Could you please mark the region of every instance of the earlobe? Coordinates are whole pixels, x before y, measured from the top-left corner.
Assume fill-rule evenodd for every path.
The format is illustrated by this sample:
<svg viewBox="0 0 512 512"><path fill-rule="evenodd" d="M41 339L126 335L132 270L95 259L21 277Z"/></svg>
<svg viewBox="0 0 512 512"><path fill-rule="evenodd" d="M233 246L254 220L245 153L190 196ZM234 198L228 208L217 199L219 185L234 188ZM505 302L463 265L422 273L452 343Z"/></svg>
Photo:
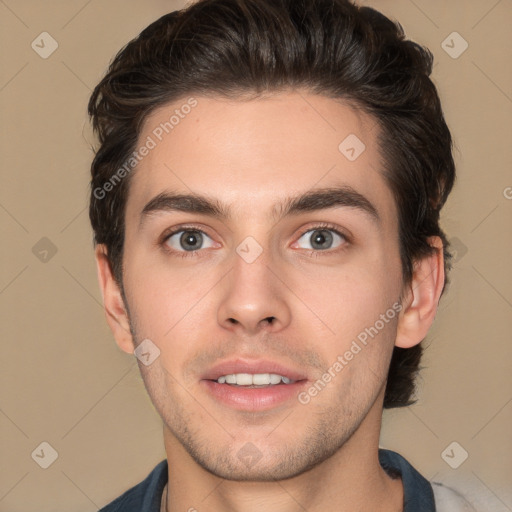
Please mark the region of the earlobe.
<svg viewBox="0 0 512 512"><path fill-rule="evenodd" d="M436 249L433 253L415 262L412 279L405 294L403 302L403 309L398 322L395 346L403 348L409 348L421 342L425 337L434 320L445 280L444 267L443 245L441 239L437 236L428 238L428 243Z"/></svg>
<svg viewBox="0 0 512 512"><path fill-rule="evenodd" d="M124 303L120 288L113 275L109 260L108 260L106 247L100 243L95 249L95 255L99 284L101 289L103 300L105 313L108 324L114 335L117 344L126 353L133 354L134 346L130 328L129 316Z"/></svg>

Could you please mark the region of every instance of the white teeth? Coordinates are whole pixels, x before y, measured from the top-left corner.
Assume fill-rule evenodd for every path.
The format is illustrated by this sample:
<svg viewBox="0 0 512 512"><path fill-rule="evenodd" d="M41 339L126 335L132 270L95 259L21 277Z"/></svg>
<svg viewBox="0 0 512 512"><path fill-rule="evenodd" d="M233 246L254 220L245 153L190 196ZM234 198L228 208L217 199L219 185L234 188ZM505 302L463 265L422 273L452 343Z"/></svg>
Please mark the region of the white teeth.
<svg viewBox="0 0 512 512"><path fill-rule="evenodd" d="M255 374L251 376L248 377L251 377L251 384L256 385L267 385L272 383L272 380L269 374ZM275 379L277 379L278 380L274 383L279 383L281 380L278 375L275 375ZM240 383L238 378L236 383Z"/></svg>
<svg viewBox="0 0 512 512"><path fill-rule="evenodd" d="M226 383L231 384L236 384L236 378L235 374L231 374L233 375L225 375Z"/></svg>
<svg viewBox="0 0 512 512"><path fill-rule="evenodd" d="M226 383L241 386L252 386L250 385L261 386L276 385L281 383L288 384L295 382L286 377L276 374L271 374L267 373L263 374L256 374L240 373L238 374L232 374L221 376L217 379L218 383L222 384Z"/></svg>
<svg viewBox="0 0 512 512"><path fill-rule="evenodd" d="M284 377L283 378L279 375L275 374L270 374L269 379L270 377L270 384L279 384L280 382ZM254 376L253 379L254 381Z"/></svg>
<svg viewBox="0 0 512 512"><path fill-rule="evenodd" d="M236 384L239 385L252 385L253 383L253 378L251 374L241 373L243 374L237 374L235 375L236 379Z"/></svg>

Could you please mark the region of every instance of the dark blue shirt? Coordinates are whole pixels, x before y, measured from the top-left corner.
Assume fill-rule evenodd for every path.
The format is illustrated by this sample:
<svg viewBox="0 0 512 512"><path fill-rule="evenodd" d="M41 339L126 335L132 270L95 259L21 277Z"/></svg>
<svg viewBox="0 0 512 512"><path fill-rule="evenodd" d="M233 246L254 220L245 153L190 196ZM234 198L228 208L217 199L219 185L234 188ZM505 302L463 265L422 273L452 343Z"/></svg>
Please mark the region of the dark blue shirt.
<svg viewBox="0 0 512 512"><path fill-rule="evenodd" d="M419 473L399 454L389 450L379 449L379 460L381 465L391 477L395 478L399 476L402 478L404 493L404 505L403 512L435 512L434 496L431 484ZM108 505L103 508L98 512L160 512L160 508L163 490L168 480L168 467L166 458L158 464L147 477L146 479L126 492Z"/></svg>

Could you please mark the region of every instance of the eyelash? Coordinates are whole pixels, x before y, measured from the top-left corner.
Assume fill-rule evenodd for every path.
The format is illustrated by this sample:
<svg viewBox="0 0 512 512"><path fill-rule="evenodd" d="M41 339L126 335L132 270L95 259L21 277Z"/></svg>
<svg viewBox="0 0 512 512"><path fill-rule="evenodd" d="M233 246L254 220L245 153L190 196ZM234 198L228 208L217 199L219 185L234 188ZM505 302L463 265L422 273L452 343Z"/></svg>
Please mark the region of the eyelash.
<svg viewBox="0 0 512 512"><path fill-rule="evenodd" d="M169 238L175 234L184 231L197 231L209 237L208 233L196 226L190 225L183 225L174 228L170 231L165 232L160 239L159 244L166 251L175 256L183 258L192 257L197 257L197 254L201 251L200 249L192 251L176 251L168 247L166 243ZM321 251L317 250L306 250L310 256L318 257L319 254L324 252L329 254L336 253L346 250L346 245L351 242L350 236L342 232L334 225L327 223L320 223L303 230L298 238L299 240L306 233L319 230L328 230L333 232L345 240L345 243L340 247L332 251L330 250Z"/></svg>

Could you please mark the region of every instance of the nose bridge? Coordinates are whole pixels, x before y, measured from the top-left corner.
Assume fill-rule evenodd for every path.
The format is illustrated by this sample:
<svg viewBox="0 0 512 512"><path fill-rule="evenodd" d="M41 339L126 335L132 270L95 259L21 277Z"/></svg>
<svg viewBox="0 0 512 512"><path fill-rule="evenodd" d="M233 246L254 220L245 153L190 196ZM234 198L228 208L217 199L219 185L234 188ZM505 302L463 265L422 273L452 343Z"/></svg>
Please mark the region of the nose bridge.
<svg viewBox="0 0 512 512"><path fill-rule="evenodd" d="M273 259L270 250L261 245L252 237L247 237L237 247L233 257L232 271L228 273L218 311L218 321L222 326L231 328L235 325L252 332L260 329L262 325L266 327L271 325L273 330L281 329L290 323L291 316L285 286L275 275L276 271L272 269L278 264Z"/></svg>

